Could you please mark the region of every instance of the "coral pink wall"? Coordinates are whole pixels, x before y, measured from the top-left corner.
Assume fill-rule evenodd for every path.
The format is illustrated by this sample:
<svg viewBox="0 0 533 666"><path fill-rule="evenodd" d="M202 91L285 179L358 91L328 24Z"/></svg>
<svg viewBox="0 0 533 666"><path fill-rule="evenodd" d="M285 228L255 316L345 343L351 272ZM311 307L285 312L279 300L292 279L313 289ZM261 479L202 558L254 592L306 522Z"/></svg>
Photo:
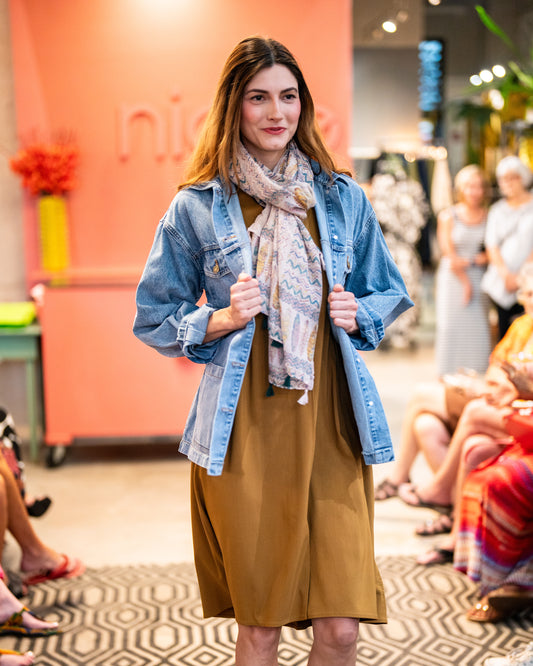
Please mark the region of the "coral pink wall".
<svg viewBox="0 0 533 666"><path fill-rule="evenodd" d="M140 272L146 257L156 224L172 197L202 117L211 100L222 65L234 44L247 35L258 34L269 35L285 43L296 55L304 71L319 111L320 122L331 148L346 159L350 121L351 79L351 0L274 0L258 3L245 0L57 0L10 0L18 133L22 143L35 133L44 139L61 130L73 131L81 150L82 165L77 189L69 197L72 265L78 269ZM27 261L29 274L38 267L34 212L36 203L27 197L25 207L27 231Z"/></svg>

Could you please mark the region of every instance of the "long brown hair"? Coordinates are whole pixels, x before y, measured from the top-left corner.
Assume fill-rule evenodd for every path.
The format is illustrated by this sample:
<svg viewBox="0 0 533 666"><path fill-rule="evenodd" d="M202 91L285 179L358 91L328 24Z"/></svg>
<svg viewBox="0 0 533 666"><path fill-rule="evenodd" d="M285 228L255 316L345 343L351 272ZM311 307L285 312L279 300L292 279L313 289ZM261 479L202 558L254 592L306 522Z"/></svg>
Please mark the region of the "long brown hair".
<svg viewBox="0 0 533 666"><path fill-rule="evenodd" d="M301 151L318 162L321 168L329 175L336 169L334 161L324 143L316 122L313 100L300 68L294 57L285 46L275 40L258 36L252 36L241 41L233 50L225 64L218 85L214 100L195 149L192 155L185 175L186 179L177 189L182 189L193 184L208 181L219 175L224 183L229 186L229 167L236 152L240 137L241 108L245 89L249 82L260 70L278 64L286 66L297 80L301 109L297 130L294 139Z"/></svg>

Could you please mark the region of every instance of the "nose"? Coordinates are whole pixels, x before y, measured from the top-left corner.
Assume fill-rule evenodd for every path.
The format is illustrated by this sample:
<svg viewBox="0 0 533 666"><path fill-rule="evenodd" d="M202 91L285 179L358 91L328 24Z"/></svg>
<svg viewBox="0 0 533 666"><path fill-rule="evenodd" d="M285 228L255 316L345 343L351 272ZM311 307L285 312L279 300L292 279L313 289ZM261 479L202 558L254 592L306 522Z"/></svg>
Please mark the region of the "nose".
<svg viewBox="0 0 533 666"><path fill-rule="evenodd" d="M282 116L280 100L274 97L269 104L268 115L269 119L280 119Z"/></svg>

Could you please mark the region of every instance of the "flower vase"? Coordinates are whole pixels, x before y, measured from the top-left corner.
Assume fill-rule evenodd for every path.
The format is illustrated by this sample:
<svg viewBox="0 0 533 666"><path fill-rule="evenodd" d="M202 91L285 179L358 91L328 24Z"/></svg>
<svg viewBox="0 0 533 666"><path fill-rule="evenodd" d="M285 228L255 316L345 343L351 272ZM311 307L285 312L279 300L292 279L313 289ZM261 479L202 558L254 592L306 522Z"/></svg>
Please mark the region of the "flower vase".
<svg viewBox="0 0 533 666"><path fill-rule="evenodd" d="M68 268L70 262L67 213L65 197L57 195L41 195L38 201L38 207L40 234L41 264L44 270L52 272L62 271Z"/></svg>

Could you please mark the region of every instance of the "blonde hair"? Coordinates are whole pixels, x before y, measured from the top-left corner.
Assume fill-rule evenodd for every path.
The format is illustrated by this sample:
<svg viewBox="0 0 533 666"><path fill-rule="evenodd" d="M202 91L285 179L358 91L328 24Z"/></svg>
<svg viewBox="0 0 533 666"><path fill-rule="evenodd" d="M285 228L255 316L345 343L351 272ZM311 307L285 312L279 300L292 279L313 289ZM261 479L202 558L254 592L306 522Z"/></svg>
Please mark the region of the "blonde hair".
<svg viewBox="0 0 533 666"><path fill-rule="evenodd" d="M237 149L240 139L241 108L245 90L250 81L260 70L278 64L287 67L297 80L301 109L298 125L294 138L301 151L318 162L320 168L330 176L336 169L334 161L326 147L320 133L316 120L313 100L300 68L294 57L285 46L275 40L258 36L252 36L241 41L233 50L223 68L214 99L195 149L191 157L185 176L185 180L177 189L182 189L191 185L211 180L219 175L229 190L229 168Z"/></svg>
<svg viewBox="0 0 533 666"><path fill-rule="evenodd" d="M459 170L455 177L454 182L455 197L458 202L463 201L463 197L464 189L468 181L470 181L472 177L477 176L481 179L484 194L483 199L483 204L487 204L490 199L490 183L483 169L478 165L470 164Z"/></svg>

